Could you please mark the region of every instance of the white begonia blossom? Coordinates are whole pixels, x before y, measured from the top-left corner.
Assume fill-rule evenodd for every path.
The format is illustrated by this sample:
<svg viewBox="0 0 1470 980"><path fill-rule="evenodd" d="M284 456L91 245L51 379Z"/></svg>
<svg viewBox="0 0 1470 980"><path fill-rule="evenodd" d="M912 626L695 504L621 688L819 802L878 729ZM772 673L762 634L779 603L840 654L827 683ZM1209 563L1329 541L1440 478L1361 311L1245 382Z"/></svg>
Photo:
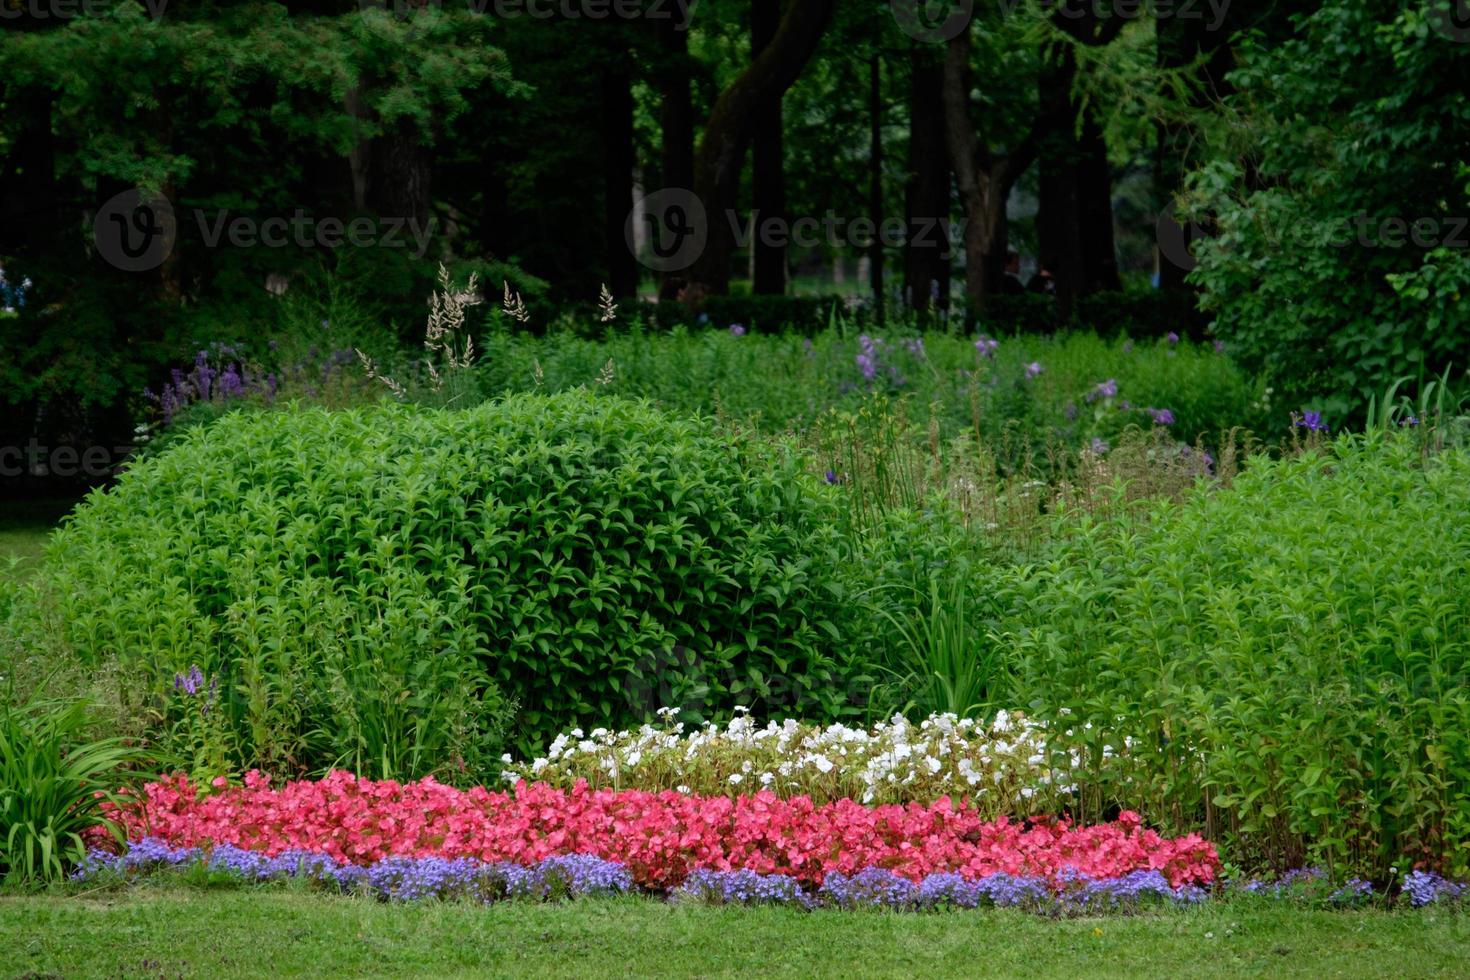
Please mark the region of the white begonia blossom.
<svg viewBox="0 0 1470 980"><path fill-rule="evenodd" d="M805 794L821 799L854 798L866 803L931 801L947 794L956 799L985 797L987 813L1027 813L1068 803L1063 797L1076 792L1085 759L1095 758L1075 744L1052 744L1048 725L1016 712L1001 711L988 721L940 713L913 723L898 715L867 730L839 724L822 727L802 724L793 719L769 720L762 726L744 710L724 726L709 721L691 729L674 720L678 709L659 709L662 728L645 723L632 732L596 728L586 740L579 729L557 736L544 756L519 767L507 759L502 779L510 783L530 778L566 787L581 777L593 785L713 794L742 793L745 775L755 775L760 786L790 795ZM1101 758L1111 767L1127 761L1131 738L1101 745Z"/></svg>

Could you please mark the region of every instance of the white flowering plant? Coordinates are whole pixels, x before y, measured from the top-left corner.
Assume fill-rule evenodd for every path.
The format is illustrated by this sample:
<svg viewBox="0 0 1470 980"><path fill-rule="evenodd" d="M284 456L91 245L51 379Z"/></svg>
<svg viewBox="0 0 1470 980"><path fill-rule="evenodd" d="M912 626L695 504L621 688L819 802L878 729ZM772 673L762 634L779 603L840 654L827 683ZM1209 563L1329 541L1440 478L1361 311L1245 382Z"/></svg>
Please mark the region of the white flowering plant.
<svg viewBox="0 0 1470 980"><path fill-rule="evenodd" d="M743 795L766 789L781 797L808 796L817 804L848 798L867 804L930 802L940 798L965 799L988 815L1022 815L1063 810L1074 793L1079 755L1053 745L1047 725L1017 712L998 711L988 722L935 713L916 724L899 715L870 729L771 721L761 728L743 709L724 727L711 722L693 728L675 720L676 708L658 712L664 723L627 731L574 729L557 737L545 756L520 765L505 757L504 779L570 787L581 779L594 788L668 790L705 795ZM1109 746L1104 753L1110 760L1118 754Z"/></svg>

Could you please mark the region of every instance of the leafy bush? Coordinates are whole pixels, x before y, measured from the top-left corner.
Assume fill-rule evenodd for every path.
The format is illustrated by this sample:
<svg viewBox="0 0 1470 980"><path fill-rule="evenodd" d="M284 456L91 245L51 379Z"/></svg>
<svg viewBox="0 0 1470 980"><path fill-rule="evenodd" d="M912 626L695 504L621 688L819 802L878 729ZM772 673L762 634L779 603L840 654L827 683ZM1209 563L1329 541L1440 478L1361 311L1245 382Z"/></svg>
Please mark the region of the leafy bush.
<svg viewBox="0 0 1470 980"><path fill-rule="evenodd" d="M119 738L91 739L87 734L89 720L84 702L30 699L17 703L8 697L0 705L0 879L10 885L63 880L70 868L86 858L88 834L100 831L122 842L123 832L102 814L103 804L119 802L119 791L129 777L125 767L144 761L144 754Z"/></svg>
<svg viewBox="0 0 1470 980"><path fill-rule="evenodd" d="M300 770L339 764L396 775L490 771L508 701L520 702L516 740L531 746L567 725L638 721L665 702L725 711L736 703L784 708L817 717L842 716L850 690L863 691L862 672L830 652L852 612L841 600L832 493L805 476L795 452L671 418L643 404L583 392L523 396L461 412L388 405L362 411L234 412L127 471L114 489L91 497L56 535L46 588L57 607L50 624L87 663L116 658L137 676L136 702L170 744L191 753L197 770L257 765Z"/></svg>
<svg viewBox="0 0 1470 980"><path fill-rule="evenodd" d="M1266 371L1291 408L1315 407L1341 418L1403 374L1434 376L1453 363L1461 371L1470 332L1470 258L1465 249L1466 174L1463 165L1445 163L1447 147L1459 161L1470 141L1470 104L1436 96L1470 85L1470 47L1453 41L1456 13L1436 4L1402 4L1379 0L1330 0L1302 17L1294 36L1280 41L1246 37L1238 49L1240 65L1231 75L1233 126L1224 128L1204 166L1192 177L1192 211L1213 233L1196 244L1198 267L1191 273L1218 332L1247 367Z"/></svg>
<svg viewBox="0 0 1470 980"><path fill-rule="evenodd" d="M1108 521L1079 520L1033 573L996 576L997 601L1010 610L997 638L1013 651L1016 705L1049 717L1066 708L1083 758L1101 758L1101 737L1131 736L1137 758L1153 759L1151 779L1128 790L1099 785L1094 804L1139 805L1151 818L1233 837L1243 858L1291 868L1307 857L1388 879L1390 867L1408 859L1464 875L1470 830L1470 587L1470 456L1460 448L1425 457L1415 435L1350 436L1296 458L1254 461L1229 490L1205 493L1141 519L1128 512Z"/></svg>

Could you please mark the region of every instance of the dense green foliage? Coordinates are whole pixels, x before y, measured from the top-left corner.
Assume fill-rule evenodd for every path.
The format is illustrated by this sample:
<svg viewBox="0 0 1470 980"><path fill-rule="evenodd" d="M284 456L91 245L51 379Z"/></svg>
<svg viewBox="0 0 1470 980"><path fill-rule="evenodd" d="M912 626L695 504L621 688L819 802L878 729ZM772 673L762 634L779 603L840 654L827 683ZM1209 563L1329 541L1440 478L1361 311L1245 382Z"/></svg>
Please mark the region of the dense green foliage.
<svg viewBox="0 0 1470 980"><path fill-rule="evenodd" d="M1200 266L1192 273L1215 320L1215 329L1249 368L1266 370L1291 408L1312 404L1340 417L1402 375L1435 376L1452 364L1462 373L1470 340L1470 164L1470 104L1447 96L1470 85L1470 50L1448 4L1401 4L1378 0L1331 0L1305 20L1295 38L1241 44L1227 126L1212 157L1194 178L1197 212L1216 232L1196 245Z"/></svg>
<svg viewBox="0 0 1470 980"><path fill-rule="evenodd" d="M520 706L511 737L528 745L577 721L608 724L639 719L672 699L726 710L737 703L826 717L843 712L848 688L860 686L836 644L840 558L832 493L802 473L799 458L786 449L679 421L643 405L581 391L550 396L526 395L458 412L387 406L373 411L237 413L194 432L83 505L56 537L48 581L57 628L84 662L116 660L137 680L139 702L175 746L193 749L199 769L256 765L314 769L333 764L398 775L466 768L483 779L498 748L507 700ZM177 691L176 677L197 668L204 679L197 691Z"/></svg>
<svg viewBox="0 0 1470 980"><path fill-rule="evenodd" d="M8 29L0 49L1 157L27 139L27 123L55 131L54 174L0 172L42 197L38 212L26 212L27 253L19 263L0 253L14 278L26 273L37 284L19 318L0 319L0 403L24 418L41 408L58 417L41 430L48 441L128 405L189 342L242 339L256 332L255 320L276 314L261 284L273 273L303 286L324 263L352 275L368 270L377 311L406 324L413 297L432 280L433 265L409 246L327 250L305 241L288 248L231 248L227 237L211 242L225 221L301 214L311 219L360 216L366 202L354 201L346 158L371 140L405 133L428 146L451 139L476 98L508 97L513 88L504 52L489 42L495 24L463 10L427 10L410 23L378 9L341 17L295 16L286 4L202 4L150 19L143 4L107 4L94 15L44 19L39 30ZM161 291L96 261L78 266L83 225L46 212L51 195L66 194L94 210L113 195L135 186L169 197L178 218L175 250L189 258L168 266L169 285ZM341 160L341 170L328 179L326 161ZM386 238L371 214L374 242Z"/></svg>
<svg viewBox="0 0 1470 980"><path fill-rule="evenodd" d="M1101 795L1186 826L1204 825L1236 844L1235 859L1295 867L1306 858L1387 878L1389 867L1419 860L1464 875L1470 830L1470 546L1470 453L1457 449L1424 458L1414 436L1342 437L1326 449L1279 461L1256 460L1228 491L1206 493L1144 519L1078 520L1045 561L1012 578L997 631L1014 664L1017 704L1053 716L1064 711L1084 753L1099 753L1103 741L1130 736L1143 766L1130 785L1104 787Z"/></svg>
<svg viewBox="0 0 1470 980"><path fill-rule="evenodd" d="M94 738L88 734L90 720L85 703L13 698L13 689L0 703L0 880L9 885L61 881L90 846L83 834L100 827L121 840L121 833L100 813L104 803L118 802L118 791L129 778L125 767L143 761L143 754L117 737Z"/></svg>
<svg viewBox="0 0 1470 980"><path fill-rule="evenodd" d="M1239 426L1265 432L1286 420L1270 416L1270 401L1263 389L1210 346L1186 342L1104 340L1091 333L1001 339L991 357L978 351L976 334L898 329L863 331L841 323L812 337L735 335L727 331L661 334L632 329L598 341L558 332L539 339L498 331L478 339L480 389L489 395L541 386L555 391L587 383L611 360L614 392L650 398L677 413L714 413L774 431L809 429L832 409L855 410L871 395L908 396L915 416L934 415L944 439L966 432L985 442L1039 450L1049 441L1084 446L1092 437L1113 438L1129 425L1152 425L1147 408L1169 409L1173 434L1182 440L1215 443L1224 431ZM1097 387L1111 379L1117 383L1115 395L1099 397Z"/></svg>

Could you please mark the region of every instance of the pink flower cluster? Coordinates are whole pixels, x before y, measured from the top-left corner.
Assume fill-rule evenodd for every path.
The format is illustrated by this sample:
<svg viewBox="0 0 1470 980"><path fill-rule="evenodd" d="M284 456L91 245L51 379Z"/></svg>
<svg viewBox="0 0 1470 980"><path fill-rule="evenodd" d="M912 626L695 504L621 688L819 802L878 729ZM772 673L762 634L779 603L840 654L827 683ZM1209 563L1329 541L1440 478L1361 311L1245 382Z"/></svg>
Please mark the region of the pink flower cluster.
<svg viewBox="0 0 1470 980"><path fill-rule="evenodd" d="M957 872L969 879L998 873L1054 878L1069 869L1096 878L1115 878L1140 870L1158 870L1174 886L1211 883L1220 867L1215 846L1194 835L1170 840L1142 827L1139 815L1124 811L1114 823L1075 828L1065 821L1025 823L985 819L946 798L933 803L866 807L849 799L818 806L805 797L783 800L767 792L734 799L665 792L591 790L581 783L569 791L522 782L511 793L456 789L428 779L411 783L375 782L337 771L318 781L290 782L275 790L264 775L252 771L241 788L216 780L214 794L203 794L182 775L148 785L137 803L118 815L132 841L151 835L176 847L224 843L273 855L291 849L321 852L354 864L369 864L387 856L464 857L529 865L551 855L589 854L621 862L642 886L675 888L691 870L741 870L788 875L816 887L833 871L849 875L876 866L917 882L933 872Z"/></svg>

